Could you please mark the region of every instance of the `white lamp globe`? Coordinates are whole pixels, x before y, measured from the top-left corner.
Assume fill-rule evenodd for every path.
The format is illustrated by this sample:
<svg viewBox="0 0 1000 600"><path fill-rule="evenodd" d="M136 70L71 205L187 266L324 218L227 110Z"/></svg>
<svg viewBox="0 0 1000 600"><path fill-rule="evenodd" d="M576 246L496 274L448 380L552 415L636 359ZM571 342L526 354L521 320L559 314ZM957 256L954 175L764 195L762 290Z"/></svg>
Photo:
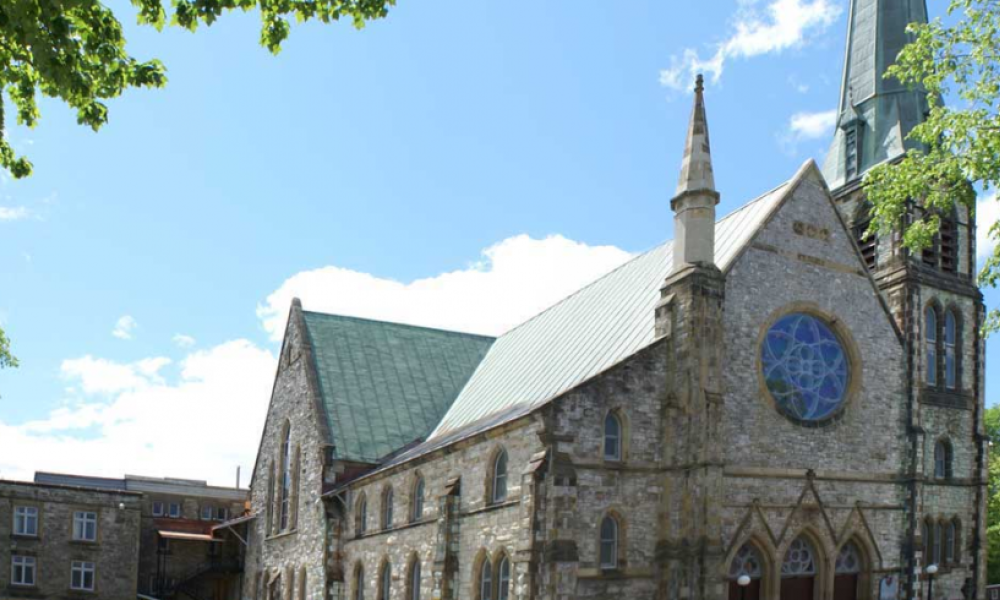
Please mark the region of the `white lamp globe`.
<svg viewBox="0 0 1000 600"><path fill-rule="evenodd" d="M737 582L738 586L744 587L750 584L751 579L747 574L743 574L738 577Z"/></svg>
<svg viewBox="0 0 1000 600"><path fill-rule="evenodd" d="M928 575L935 575L938 571L938 566L935 564L930 564L932 565L927 566L925 570Z"/></svg>

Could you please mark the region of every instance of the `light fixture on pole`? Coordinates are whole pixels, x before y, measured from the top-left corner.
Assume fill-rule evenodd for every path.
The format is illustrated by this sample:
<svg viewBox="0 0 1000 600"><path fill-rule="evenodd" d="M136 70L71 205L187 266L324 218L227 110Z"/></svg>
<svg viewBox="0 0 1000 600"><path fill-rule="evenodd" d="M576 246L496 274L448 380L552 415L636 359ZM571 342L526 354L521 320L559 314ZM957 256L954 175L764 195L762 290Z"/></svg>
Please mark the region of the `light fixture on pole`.
<svg viewBox="0 0 1000 600"><path fill-rule="evenodd" d="M933 587L934 577L938 571L938 566L934 564L926 566L925 571L928 577L928 596L927 600L933 600Z"/></svg>
<svg viewBox="0 0 1000 600"><path fill-rule="evenodd" d="M737 578L737 583L740 589L740 600L745 600L745 595L747 586L751 583L751 579L748 575L744 573Z"/></svg>

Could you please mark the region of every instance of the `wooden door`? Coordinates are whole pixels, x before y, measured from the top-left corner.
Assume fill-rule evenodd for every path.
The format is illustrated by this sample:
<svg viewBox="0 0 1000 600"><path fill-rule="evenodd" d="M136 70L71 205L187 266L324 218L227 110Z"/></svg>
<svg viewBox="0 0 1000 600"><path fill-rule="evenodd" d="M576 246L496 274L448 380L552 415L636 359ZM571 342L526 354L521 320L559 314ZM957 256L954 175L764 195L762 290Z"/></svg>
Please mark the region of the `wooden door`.
<svg viewBox="0 0 1000 600"><path fill-rule="evenodd" d="M730 581L729 588L729 600L760 600L761 584L761 579L752 579L750 583L745 587L745 591L741 590L739 585L734 581Z"/></svg>
<svg viewBox="0 0 1000 600"><path fill-rule="evenodd" d="M813 600L813 595L815 584L815 577L811 576L805 577L792 577L781 579L780 600Z"/></svg>
<svg viewBox="0 0 1000 600"><path fill-rule="evenodd" d="M858 580L859 578L857 573L850 573L846 574L838 574L835 576L834 591L834 600L857 600L858 596Z"/></svg>

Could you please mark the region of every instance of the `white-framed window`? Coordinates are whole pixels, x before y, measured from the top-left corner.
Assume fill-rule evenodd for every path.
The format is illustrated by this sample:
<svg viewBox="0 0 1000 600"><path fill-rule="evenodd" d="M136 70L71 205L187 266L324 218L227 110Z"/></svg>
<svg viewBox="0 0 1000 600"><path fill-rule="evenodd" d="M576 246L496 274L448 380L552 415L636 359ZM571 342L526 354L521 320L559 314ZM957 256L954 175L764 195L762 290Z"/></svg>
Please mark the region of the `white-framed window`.
<svg viewBox="0 0 1000 600"><path fill-rule="evenodd" d="M31 506L16 506L14 513L14 534L24 536L33 536L34 537L38 535L38 508Z"/></svg>
<svg viewBox="0 0 1000 600"><path fill-rule="evenodd" d="M152 513L154 517L162 517L165 513L165 506L163 502L157 501L152 502Z"/></svg>
<svg viewBox="0 0 1000 600"><path fill-rule="evenodd" d="M17 586L36 586L36 581L37 565L35 557L31 556L14 555L12 558L12 563L11 584Z"/></svg>
<svg viewBox="0 0 1000 600"><path fill-rule="evenodd" d="M73 518L73 539L80 541L88 541L92 542L97 540L97 513L88 511L75 511Z"/></svg>
<svg viewBox="0 0 1000 600"><path fill-rule="evenodd" d="M214 510L212 506L203 506L201 510L201 520L212 520L214 517Z"/></svg>
<svg viewBox="0 0 1000 600"><path fill-rule="evenodd" d="M216 510L215 519L218 521L226 521L229 517L229 513L227 508L223 507L217 507Z"/></svg>
<svg viewBox="0 0 1000 600"><path fill-rule="evenodd" d="M72 590L94 591L95 587L95 565L93 562L77 561L72 561L71 568L71 582L70 586Z"/></svg>
<svg viewBox="0 0 1000 600"><path fill-rule="evenodd" d="M179 518L181 515L181 508L179 503L169 503L169 517L174 518Z"/></svg>

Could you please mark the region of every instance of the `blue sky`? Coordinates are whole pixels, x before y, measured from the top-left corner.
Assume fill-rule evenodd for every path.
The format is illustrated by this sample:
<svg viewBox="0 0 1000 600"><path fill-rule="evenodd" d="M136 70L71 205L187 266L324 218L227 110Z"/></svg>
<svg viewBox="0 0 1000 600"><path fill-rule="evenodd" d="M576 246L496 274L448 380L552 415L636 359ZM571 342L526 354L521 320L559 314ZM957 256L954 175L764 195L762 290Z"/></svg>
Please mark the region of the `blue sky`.
<svg viewBox="0 0 1000 600"><path fill-rule="evenodd" d="M164 90L133 91L110 103L110 122L98 135L75 124L75 116L59 102L42 101L43 119L37 129L12 131L12 139L36 164L33 178L0 183L0 321L13 339L21 369L0 371L0 429L13 453L0 452L0 477L27 477L36 468L119 475L124 471L205 478L228 484L237 465L249 472L270 388L283 315L291 295L302 295L306 307L497 333L625 259L672 236L670 206L690 107L688 66L698 65L709 73L707 100L722 214L786 180L807 158L821 159L829 139L830 111L838 100L847 0L720 0L705 2L580 3L563 0L526 4L403 0L387 18L358 32L346 24L298 26L277 58L259 47L256 15L233 14L196 34L127 27L132 53L164 60L171 80ZM119 7L124 22L133 22L129 7ZM991 381L988 400L1000 393ZM988 371L1000 360L993 350Z"/></svg>

